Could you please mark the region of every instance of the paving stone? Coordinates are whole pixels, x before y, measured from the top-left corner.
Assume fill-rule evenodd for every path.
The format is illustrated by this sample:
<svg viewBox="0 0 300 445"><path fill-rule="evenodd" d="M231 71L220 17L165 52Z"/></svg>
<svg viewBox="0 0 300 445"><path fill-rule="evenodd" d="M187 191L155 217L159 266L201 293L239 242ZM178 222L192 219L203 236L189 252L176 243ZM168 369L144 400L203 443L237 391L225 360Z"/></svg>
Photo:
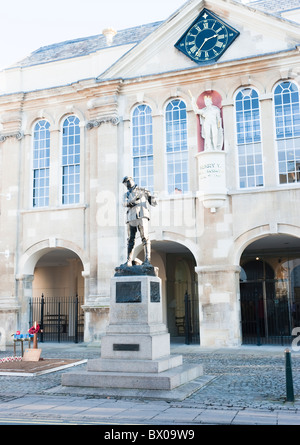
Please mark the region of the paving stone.
<svg viewBox="0 0 300 445"><path fill-rule="evenodd" d="M114 419L119 422L137 419L141 422L174 424L182 422L195 424L239 424L252 425L257 424L300 425L300 353L292 352L292 362L295 403L286 402L285 361L284 353L285 347L250 347L244 346L236 348L204 348L194 345L171 344L171 353L182 354L184 363L203 365L205 379L200 387L183 400L172 399L169 403L164 400L146 400L142 397L133 399L128 397L119 399L90 391L79 391L65 395L59 394L62 374L73 370L65 370L43 375L30 377L0 376L0 417L11 416L17 413L30 417L30 410L38 417L46 418L48 412L58 419L64 416L79 419ZM100 357L100 348L81 344L48 344L41 345L43 358L80 359L94 359ZM7 347L6 351L0 351L0 358L13 353L13 348ZM81 364L76 369L86 369L86 364Z"/></svg>

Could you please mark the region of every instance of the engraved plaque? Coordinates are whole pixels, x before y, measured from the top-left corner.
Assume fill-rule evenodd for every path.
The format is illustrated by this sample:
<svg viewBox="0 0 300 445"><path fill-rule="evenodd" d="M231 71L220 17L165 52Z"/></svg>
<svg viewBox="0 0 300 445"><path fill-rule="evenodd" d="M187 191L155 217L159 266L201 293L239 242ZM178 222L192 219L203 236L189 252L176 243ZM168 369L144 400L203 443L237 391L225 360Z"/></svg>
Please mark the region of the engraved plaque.
<svg viewBox="0 0 300 445"><path fill-rule="evenodd" d="M117 282L116 285L116 303L141 303L142 301L141 288L141 282L137 281L138 282Z"/></svg>
<svg viewBox="0 0 300 445"><path fill-rule="evenodd" d="M159 303L160 301L160 287L159 282L150 282L150 302L155 303Z"/></svg>
<svg viewBox="0 0 300 445"><path fill-rule="evenodd" d="M140 349L139 344L113 344L113 350L116 351L139 351Z"/></svg>

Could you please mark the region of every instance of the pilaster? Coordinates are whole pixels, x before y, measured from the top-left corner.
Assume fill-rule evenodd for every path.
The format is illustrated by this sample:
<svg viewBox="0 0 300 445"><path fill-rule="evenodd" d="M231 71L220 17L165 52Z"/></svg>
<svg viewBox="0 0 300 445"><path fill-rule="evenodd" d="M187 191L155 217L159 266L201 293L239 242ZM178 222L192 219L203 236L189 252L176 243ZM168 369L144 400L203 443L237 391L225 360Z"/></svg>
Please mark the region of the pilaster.
<svg viewBox="0 0 300 445"><path fill-rule="evenodd" d="M199 291L200 317L200 338L201 346L209 347L214 346L218 347L223 346L237 346L241 344L240 307L240 299L239 280L240 266L225 265L196 267L195 270L198 275Z"/></svg>

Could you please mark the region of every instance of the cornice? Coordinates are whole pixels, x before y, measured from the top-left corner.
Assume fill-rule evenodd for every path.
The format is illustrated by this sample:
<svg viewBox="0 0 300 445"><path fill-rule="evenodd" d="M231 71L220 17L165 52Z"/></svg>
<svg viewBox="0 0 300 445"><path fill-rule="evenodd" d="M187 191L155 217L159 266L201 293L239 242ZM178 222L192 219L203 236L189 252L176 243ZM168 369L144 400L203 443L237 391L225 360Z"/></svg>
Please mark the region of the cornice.
<svg viewBox="0 0 300 445"><path fill-rule="evenodd" d="M143 76L131 77L123 79L123 86L121 91L124 95L125 90L136 87L138 84L143 89L147 83L151 83L151 88L157 81L160 86L172 86L188 84L194 81L199 82L200 79L202 82L218 80L234 76L268 70L276 68L281 69L285 63L291 66L295 64L299 65L299 48L297 47L279 52L246 57L247 58L236 59L210 65L193 67L189 68L170 71L161 73L147 74Z"/></svg>

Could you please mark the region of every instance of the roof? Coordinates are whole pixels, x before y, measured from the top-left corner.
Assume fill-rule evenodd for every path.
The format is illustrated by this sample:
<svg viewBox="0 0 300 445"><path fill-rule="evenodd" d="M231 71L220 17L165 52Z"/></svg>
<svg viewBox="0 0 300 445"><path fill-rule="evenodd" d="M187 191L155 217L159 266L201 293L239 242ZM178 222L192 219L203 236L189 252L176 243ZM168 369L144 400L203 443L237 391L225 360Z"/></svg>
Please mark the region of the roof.
<svg viewBox="0 0 300 445"><path fill-rule="evenodd" d="M85 56L97 51L122 45L132 44L136 44L140 42L157 28L162 22L155 22L148 24L139 26L118 31L113 40L112 44L108 46L105 35L101 34L93 36L66 41L42 47L30 54L29 56L14 64L14 67L24 67L76 57Z"/></svg>
<svg viewBox="0 0 300 445"><path fill-rule="evenodd" d="M83 56L85 56L98 51L123 45L135 45L139 43L158 28L164 21L151 23L118 31L113 40L112 44L108 46L105 35L101 34L93 36L66 41L42 47L30 54L29 56L14 64L13 67L27 67L35 65ZM280 17L282 13L296 9L300 9L300 0L251 0L246 3L251 7Z"/></svg>
<svg viewBox="0 0 300 445"><path fill-rule="evenodd" d="M255 0L247 3L247 5L248 5L254 8L263 10L263 11L278 15L280 16L283 12L290 11L294 9L299 9L300 7L300 0Z"/></svg>

